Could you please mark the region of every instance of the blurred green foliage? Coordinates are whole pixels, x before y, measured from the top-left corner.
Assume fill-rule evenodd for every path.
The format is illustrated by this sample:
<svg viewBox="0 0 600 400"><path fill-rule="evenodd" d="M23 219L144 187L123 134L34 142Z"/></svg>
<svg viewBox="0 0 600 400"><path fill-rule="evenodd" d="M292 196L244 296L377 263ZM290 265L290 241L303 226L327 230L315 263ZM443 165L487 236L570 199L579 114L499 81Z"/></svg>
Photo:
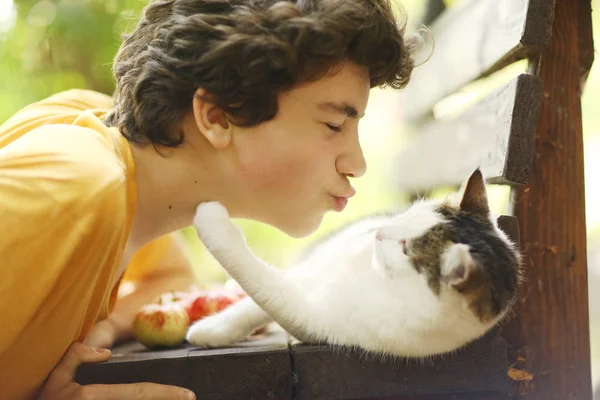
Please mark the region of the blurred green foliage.
<svg viewBox="0 0 600 400"><path fill-rule="evenodd" d="M0 121L7 119L14 111L27 104L59 91L75 87L93 89L110 95L114 89L111 71L111 63L120 43L121 32L133 27L145 3L140 1L100 0L15 0L13 7L14 19L2 18L4 26L0 26L0 73L2 77L0 89ZM3 4L0 10L10 10L10 0L2 0ZM0 11L7 15L8 11Z"/></svg>

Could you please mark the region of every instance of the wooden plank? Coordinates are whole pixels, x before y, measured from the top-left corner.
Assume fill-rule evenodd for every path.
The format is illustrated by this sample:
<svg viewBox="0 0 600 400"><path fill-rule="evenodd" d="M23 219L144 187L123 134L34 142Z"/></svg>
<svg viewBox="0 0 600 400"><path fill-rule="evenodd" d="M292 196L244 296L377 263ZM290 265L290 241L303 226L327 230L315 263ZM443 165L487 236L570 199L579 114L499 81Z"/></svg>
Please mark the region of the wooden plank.
<svg viewBox="0 0 600 400"><path fill-rule="evenodd" d="M483 338L450 355L434 357L428 360L405 359L367 355L360 351L324 345L323 346L299 344L292 345L292 358L298 382L295 391L295 399L301 400L326 399L360 399L406 395L457 394L464 392L477 393L491 392L508 393L506 345L495 330Z"/></svg>
<svg viewBox="0 0 600 400"><path fill-rule="evenodd" d="M466 84L480 77L486 76L518 60L527 58L540 51L548 45L554 0L471 0L450 8L439 16L431 27L435 41L434 51L428 61L414 70L412 78L404 91L405 100L404 118L408 120L419 119L428 114L437 102Z"/></svg>
<svg viewBox="0 0 600 400"><path fill-rule="evenodd" d="M497 223L499 227L515 244L519 245L520 241L520 235L518 221L517 217L505 215L500 215L497 219Z"/></svg>
<svg viewBox="0 0 600 400"><path fill-rule="evenodd" d="M413 395L405 396L382 397L370 398L366 398L361 400L510 400L511 398L509 394L496 393L490 392L481 392L479 393L443 394L439 395L411 396Z"/></svg>
<svg viewBox="0 0 600 400"><path fill-rule="evenodd" d="M489 183L521 184L527 182L533 157L533 146L541 96L541 86L539 77L527 74L521 74L506 85L485 98L454 119L439 119L425 125L413 141L408 144L395 159L393 177L396 187L401 190L414 191L424 191L441 186L462 184L475 168L479 167Z"/></svg>
<svg viewBox="0 0 600 400"><path fill-rule="evenodd" d="M446 4L445 6L444 0L427 0L424 11L422 19L423 19L423 23L427 25L431 25L433 21L437 19L440 14L446 9Z"/></svg>
<svg viewBox="0 0 600 400"><path fill-rule="evenodd" d="M534 400L592 399L590 365L585 200L580 68L581 52L590 52L588 48L580 49L578 30L581 16L580 7L590 8L583 1L557 0L552 38L548 50L543 53L539 67L544 93L535 147L535 159L529 183L513 190L514 215L519 219L525 274L525 281L520 290L521 298L517 312L503 334L511 346L510 354L517 366L531 373L535 379L517 385L518 398Z"/></svg>
<svg viewBox="0 0 600 400"><path fill-rule="evenodd" d="M135 342L114 349L111 360L97 364L85 364L79 367L76 379L80 384L102 383L106 384L117 383L152 382L180 386L193 390L198 399L282 400L291 398L293 389L291 363L286 335L282 333L256 341L245 342L230 348L207 350L200 350L190 345L183 345L179 348L170 350L148 350L140 344Z"/></svg>
<svg viewBox="0 0 600 400"><path fill-rule="evenodd" d="M593 29L591 0L578 0L579 4L578 9L579 13L578 18L578 30L580 74L582 85L582 91L594 61Z"/></svg>

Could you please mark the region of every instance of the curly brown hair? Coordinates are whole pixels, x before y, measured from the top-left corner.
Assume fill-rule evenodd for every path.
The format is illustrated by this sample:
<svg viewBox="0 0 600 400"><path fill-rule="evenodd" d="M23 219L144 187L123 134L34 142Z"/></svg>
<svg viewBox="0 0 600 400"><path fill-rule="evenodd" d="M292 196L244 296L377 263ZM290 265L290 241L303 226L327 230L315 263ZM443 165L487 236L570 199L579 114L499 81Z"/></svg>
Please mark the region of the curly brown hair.
<svg viewBox="0 0 600 400"><path fill-rule="evenodd" d="M221 108L237 126L253 126L274 118L278 110L278 95L298 83L319 79L346 59L369 69L371 86L402 88L407 84L413 68L410 43L405 37L405 24L397 23L389 0L153 0L147 5L135 30L126 37L116 57L113 69L117 89L114 95L115 107L107 117L106 124L117 127L129 141L174 147L183 142L183 132L172 132L175 126L190 109L197 88L203 88L211 96L207 100Z"/></svg>

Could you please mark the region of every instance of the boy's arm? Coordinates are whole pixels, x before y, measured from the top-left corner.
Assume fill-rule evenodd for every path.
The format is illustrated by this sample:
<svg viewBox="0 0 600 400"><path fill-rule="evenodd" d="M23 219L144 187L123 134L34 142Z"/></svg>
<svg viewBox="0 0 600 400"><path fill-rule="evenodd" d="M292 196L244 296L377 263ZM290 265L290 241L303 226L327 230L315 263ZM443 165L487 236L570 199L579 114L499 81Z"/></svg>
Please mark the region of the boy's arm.
<svg viewBox="0 0 600 400"><path fill-rule="evenodd" d="M102 348L110 348L114 342L125 340L133 336L133 330L132 323L135 316L140 307L150 302L159 295L172 290L188 290L195 282L195 278L190 261L186 254L183 241L177 232L171 234L166 238L158 239L166 242L158 257L146 257L136 262L146 262L142 269L149 271L135 280L133 291L118 298L112 311L107 318L95 324L83 343L92 346Z"/></svg>

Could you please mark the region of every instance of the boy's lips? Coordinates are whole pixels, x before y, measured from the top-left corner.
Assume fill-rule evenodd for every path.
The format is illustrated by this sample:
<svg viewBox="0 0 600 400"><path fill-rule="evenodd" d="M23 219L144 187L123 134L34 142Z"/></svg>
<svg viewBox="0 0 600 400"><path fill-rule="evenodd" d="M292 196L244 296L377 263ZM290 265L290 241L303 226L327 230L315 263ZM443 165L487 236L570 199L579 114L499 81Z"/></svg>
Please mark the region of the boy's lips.
<svg viewBox="0 0 600 400"><path fill-rule="evenodd" d="M344 197L331 196L334 199L335 207L334 207L336 211L340 212L343 211L346 206L348 202L348 198Z"/></svg>
<svg viewBox="0 0 600 400"><path fill-rule="evenodd" d="M345 194L340 196L336 195L332 195L333 200L334 198L335 207L334 207L336 211L340 212L344 210L348 202L348 199L356 194L356 192L352 187L350 190L345 193Z"/></svg>
<svg viewBox="0 0 600 400"><path fill-rule="evenodd" d="M352 197L356 194L356 190L354 188L350 187L349 189L344 192L346 193L340 194L332 194L333 197L339 198L343 198L348 199Z"/></svg>

